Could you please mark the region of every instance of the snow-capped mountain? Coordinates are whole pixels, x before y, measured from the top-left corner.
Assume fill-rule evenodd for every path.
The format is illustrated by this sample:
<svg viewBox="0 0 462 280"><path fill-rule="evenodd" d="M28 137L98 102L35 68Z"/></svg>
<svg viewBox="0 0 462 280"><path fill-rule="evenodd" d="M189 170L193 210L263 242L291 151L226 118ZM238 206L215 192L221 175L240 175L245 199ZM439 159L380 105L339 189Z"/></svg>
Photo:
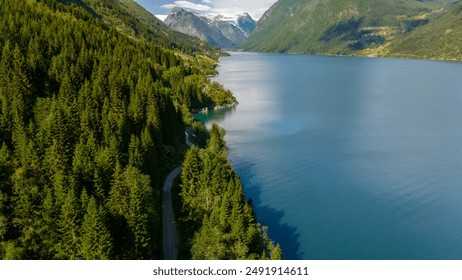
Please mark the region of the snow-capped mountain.
<svg viewBox="0 0 462 280"><path fill-rule="evenodd" d="M256 28L256 23L248 13L229 15L201 15L176 6L171 12L165 20L164 23L171 28L186 34L197 37L215 46L226 49L233 49L239 46L250 34Z"/></svg>

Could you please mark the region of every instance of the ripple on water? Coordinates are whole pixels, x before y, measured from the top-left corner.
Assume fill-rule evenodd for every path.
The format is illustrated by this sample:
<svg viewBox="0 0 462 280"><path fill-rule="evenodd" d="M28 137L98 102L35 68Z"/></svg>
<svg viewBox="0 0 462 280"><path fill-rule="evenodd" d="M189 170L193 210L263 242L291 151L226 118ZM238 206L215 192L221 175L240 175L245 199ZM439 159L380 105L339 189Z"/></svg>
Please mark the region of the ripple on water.
<svg viewBox="0 0 462 280"><path fill-rule="evenodd" d="M254 200L257 216L262 223L270 226L269 232L272 238L281 243L285 254L291 258L318 259L462 259L462 159L462 96L460 90L462 86L462 64L410 60L349 58L255 54L234 54L222 60L216 80L234 92L239 101L238 109L218 121L227 131L226 139L230 149L230 159L242 179L248 196Z"/></svg>

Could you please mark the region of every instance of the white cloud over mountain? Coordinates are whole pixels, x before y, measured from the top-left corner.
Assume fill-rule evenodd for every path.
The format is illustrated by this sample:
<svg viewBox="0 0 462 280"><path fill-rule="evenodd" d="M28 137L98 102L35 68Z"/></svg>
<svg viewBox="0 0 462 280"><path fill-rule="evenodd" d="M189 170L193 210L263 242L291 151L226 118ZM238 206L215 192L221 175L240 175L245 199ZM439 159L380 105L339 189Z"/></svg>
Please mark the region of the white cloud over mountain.
<svg viewBox="0 0 462 280"><path fill-rule="evenodd" d="M177 6L201 12L207 11L211 11L212 9L213 8L207 5L199 4L198 4L187 1L175 1L174 3L162 5L161 7L163 8L172 9ZM202 1L205 3L209 3L210 2L209 0L205 0L206 2Z"/></svg>
<svg viewBox="0 0 462 280"><path fill-rule="evenodd" d="M192 0L186 1L164 0L134 0L154 14L159 15L165 15L169 13L171 9L177 6L183 7L183 8L195 11L202 14L215 14L230 15L247 12L255 19L259 19L268 8L278 0Z"/></svg>

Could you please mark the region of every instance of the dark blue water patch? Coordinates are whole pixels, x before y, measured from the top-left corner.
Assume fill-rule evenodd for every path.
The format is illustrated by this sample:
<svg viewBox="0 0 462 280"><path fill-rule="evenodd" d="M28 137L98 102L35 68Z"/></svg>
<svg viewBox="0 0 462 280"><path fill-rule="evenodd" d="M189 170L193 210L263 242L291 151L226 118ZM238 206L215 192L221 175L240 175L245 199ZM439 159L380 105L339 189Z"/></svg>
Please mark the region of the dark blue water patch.
<svg viewBox="0 0 462 280"><path fill-rule="evenodd" d="M269 235L282 246L287 259L462 259L462 153L462 64L427 61L373 58L329 57L235 53L231 57L223 58L216 80L234 92L239 102L237 109L213 119L227 130L226 140L230 148L230 159L243 181L248 197L253 198L258 220L269 227Z"/></svg>
<svg viewBox="0 0 462 280"><path fill-rule="evenodd" d="M254 169L251 164L247 163L238 164L239 168L236 170L241 177L243 183L246 187L246 193L247 197L253 204L254 208L259 209L260 214L259 218L267 222L262 226L267 227L269 236L280 236L276 242L279 243L282 248L285 248L283 258L289 260L297 260L301 259L300 245L299 238L300 234L295 227L283 222L283 218L285 214L284 210L270 207L262 204L261 197L261 188L258 184L258 181L252 180L254 178L253 171Z"/></svg>

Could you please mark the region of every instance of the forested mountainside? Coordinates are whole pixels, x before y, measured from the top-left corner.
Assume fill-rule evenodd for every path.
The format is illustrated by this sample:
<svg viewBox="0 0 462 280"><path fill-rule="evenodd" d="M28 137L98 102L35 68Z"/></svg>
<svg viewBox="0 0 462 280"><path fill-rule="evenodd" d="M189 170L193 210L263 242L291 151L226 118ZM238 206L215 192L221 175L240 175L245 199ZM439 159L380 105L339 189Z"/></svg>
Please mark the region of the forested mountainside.
<svg viewBox="0 0 462 280"><path fill-rule="evenodd" d="M398 39L390 46L390 55L395 56L431 59L454 60L462 60L462 1L447 12L427 25L423 26L412 31L408 35Z"/></svg>
<svg viewBox="0 0 462 280"><path fill-rule="evenodd" d="M171 49L176 49L189 54L202 53L217 58L222 53L218 49L213 47L198 39L173 30L169 28L153 15L147 11L133 0L64 0L61 2L69 3L73 3L83 8L96 17L100 18L105 23L131 37L139 38L163 47Z"/></svg>
<svg viewBox="0 0 462 280"><path fill-rule="evenodd" d="M184 151L184 130L186 125L192 125L192 109L236 103L232 94L216 83L212 83L205 77L213 72L216 61L201 54L189 55L191 50L175 51L155 45L151 40L126 35L106 23L86 6L54 0L36 0L20 1L0 0L0 259L150 259L162 257L161 240L161 193L160 184L167 172L181 161ZM244 257L253 257L255 252L249 250ZM257 253L269 256L270 250ZM257 239L267 239L263 232ZM264 246L273 246L269 240ZM105 6L107 1L97 1Z"/></svg>
<svg viewBox="0 0 462 280"><path fill-rule="evenodd" d="M256 29L242 46L243 50L270 52L300 53L344 55L387 55L391 44L396 40L403 37L438 18L448 10L455 2L450 0L430 1L400 0L304 0L280 0L271 7L259 21Z"/></svg>
<svg viewBox="0 0 462 280"><path fill-rule="evenodd" d="M213 124L210 133L210 138L206 147L202 149L194 147L187 152L183 166L179 195L183 202L180 222L185 236L192 236L191 240L183 240L185 252L182 257L190 258L198 260L205 259L271 259L276 260L282 258L282 251L278 244L276 247L266 234L266 229L259 224L256 220L251 201L246 201L240 179L231 166L227 159L227 148L224 139L224 130Z"/></svg>

